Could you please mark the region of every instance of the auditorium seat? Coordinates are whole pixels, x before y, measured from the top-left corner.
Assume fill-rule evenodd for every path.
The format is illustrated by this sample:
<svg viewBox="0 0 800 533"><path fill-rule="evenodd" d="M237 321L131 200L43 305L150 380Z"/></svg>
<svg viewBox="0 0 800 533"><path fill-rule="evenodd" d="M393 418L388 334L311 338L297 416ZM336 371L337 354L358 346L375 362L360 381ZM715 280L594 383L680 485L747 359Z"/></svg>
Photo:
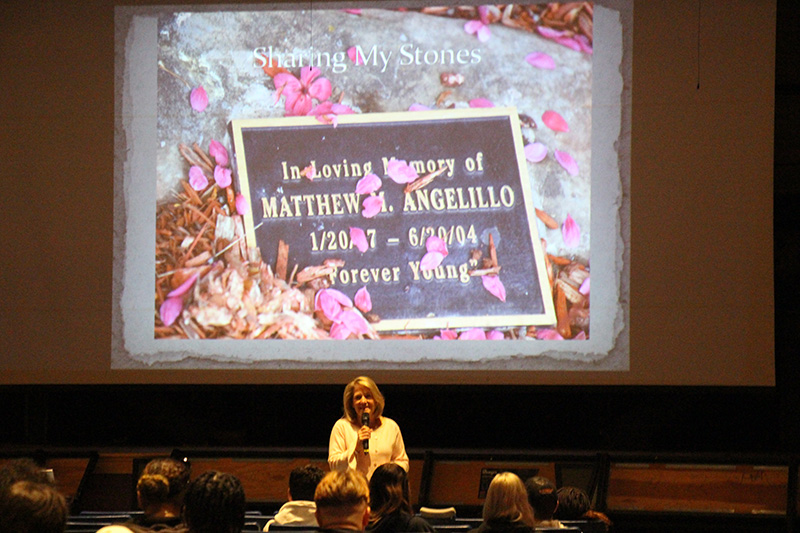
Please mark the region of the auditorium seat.
<svg viewBox="0 0 800 533"><path fill-rule="evenodd" d="M96 520L88 519L74 520L68 519L65 531L68 533L72 533L76 531L92 530L96 532L99 529L106 526L123 522L116 520L112 521L101 519Z"/></svg>
<svg viewBox="0 0 800 533"><path fill-rule="evenodd" d="M561 520L560 522L565 526L573 528L578 528L583 533L607 533L607 528L605 523L599 520Z"/></svg>
<svg viewBox="0 0 800 533"><path fill-rule="evenodd" d="M430 524L437 533L465 533L474 528L471 524L464 523L462 524L457 523L453 524Z"/></svg>
<svg viewBox="0 0 800 533"><path fill-rule="evenodd" d="M314 533L318 531L318 529L304 525L278 524L271 524L269 530L270 531L286 531L296 533Z"/></svg>

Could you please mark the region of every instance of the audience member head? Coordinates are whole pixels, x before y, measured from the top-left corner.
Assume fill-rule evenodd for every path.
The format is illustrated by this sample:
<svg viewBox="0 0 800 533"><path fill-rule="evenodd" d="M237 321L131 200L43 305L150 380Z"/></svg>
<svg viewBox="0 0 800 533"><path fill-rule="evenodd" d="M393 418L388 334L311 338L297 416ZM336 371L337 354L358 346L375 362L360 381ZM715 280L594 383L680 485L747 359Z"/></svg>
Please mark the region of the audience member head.
<svg viewBox="0 0 800 533"><path fill-rule="evenodd" d="M555 485L548 479L542 476L535 476L524 481L528 496L528 500L534 512L534 517L537 522L551 520L558 505L558 498Z"/></svg>
<svg viewBox="0 0 800 533"><path fill-rule="evenodd" d="M245 508L246 503L244 490L238 478L231 474L209 471L202 474L188 485L184 498L184 520L191 533L239 533L244 526Z"/></svg>
<svg viewBox="0 0 800 533"><path fill-rule="evenodd" d="M29 481L37 483L51 484L46 472L32 458L16 458L6 462L0 470L0 493L7 489L12 485L18 481Z"/></svg>
<svg viewBox="0 0 800 533"><path fill-rule="evenodd" d="M587 493L583 490L576 487L566 486L558 489L557 494L559 503L556 516L559 520L576 520L580 519L597 520L604 523L606 531L611 527L612 523L608 516L601 512L596 511L591 508L591 501Z"/></svg>
<svg viewBox="0 0 800 533"><path fill-rule="evenodd" d="M159 458L148 462L137 482L137 497L139 505L144 512L148 515L164 512L174 515L180 515L184 493L190 481L190 466L185 462L170 458Z"/></svg>
<svg viewBox="0 0 800 533"><path fill-rule="evenodd" d="M591 502L586 492L578 487L569 486L565 486L558 489L557 493L558 503L557 518L564 520L574 520L583 518L591 508Z"/></svg>
<svg viewBox="0 0 800 533"><path fill-rule="evenodd" d="M318 485L315 493L316 513L317 521L321 529L337 529L364 530L369 520L370 513L369 502L370 504L369 486L365 476L357 471L349 469L345 471L332 471L325 475Z"/></svg>
<svg viewBox="0 0 800 533"><path fill-rule="evenodd" d="M68 515L68 510L65 498L52 485L26 480L16 482L8 486L0 498L0 531L4 532L25 533L63 533L65 529Z"/></svg>
<svg viewBox="0 0 800 533"><path fill-rule="evenodd" d="M498 521L504 521L513 522L520 521L534 528L534 518L533 511L528 500L527 492L523 483L517 475L510 472L502 472L494 477L488 488L483 509L483 522Z"/></svg>
<svg viewBox="0 0 800 533"><path fill-rule="evenodd" d="M385 400L376 384L371 378L364 376L360 376L348 383L345 389L343 399L343 403L345 418L351 422L360 426L361 422L358 418L353 402L356 386L362 386L369 390L375 402L374 412L370 414L374 417L381 417L385 404Z"/></svg>
<svg viewBox="0 0 800 533"><path fill-rule="evenodd" d="M289 478L289 500L300 500L313 501L316 488L322 478L324 477L325 473L321 468L308 464L307 465L293 469Z"/></svg>
<svg viewBox="0 0 800 533"><path fill-rule="evenodd" d="M370 504L370 523L375 523L384 517L402 511L413 514L409 496L408 476L404 468L394 463L385 463L375 470L369 482Z"/></svg>

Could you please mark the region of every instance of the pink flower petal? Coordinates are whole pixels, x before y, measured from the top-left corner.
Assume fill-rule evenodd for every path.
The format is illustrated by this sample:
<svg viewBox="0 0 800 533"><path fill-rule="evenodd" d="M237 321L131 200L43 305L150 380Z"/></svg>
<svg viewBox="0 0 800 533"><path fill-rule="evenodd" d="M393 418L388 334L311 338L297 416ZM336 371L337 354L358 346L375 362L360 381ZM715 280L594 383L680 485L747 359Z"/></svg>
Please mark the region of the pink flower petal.
<svg viewBox="0 0 800 533"><path fill-rule="evenodd" d="M440 335L432 337L435 339L444 340L455 340L459 337L456 331L448 329L444 329L440 331Z"/></svg>
<svg viewBox="0 0 800 533"><path fill-rule="evenodd" d="M464 31L471 35L475 35L481 28L485 26L483 22L479 20L470 20L464 24Z"/></svg>
<svg viewBox="0 0 800 533"><path fill-rule="evenodd" d="M587 277L581 284L579 288L579 292L585 296L590 294L590 277Z"/></svg>
<svg viewBox="0 0 800 533"><path fill-rule="evenodd" d="M189 173L189 183L192 188L196 191L201 191L205 189L208 185L208 180L199 166L194 165L190 168Z"/></svg>
<svg viewBox="0 0 800 533"><path fill-rule="evenodd" d="M280 98L281 94L285 91L290 94L298 94L302 88L299 80L292 74L288 72L280 72L272 78L276 88L275 99L276 104Z"/></svg>
<svg viewBox="0 0 800 533"><path fill-rule="evenodd" d="M209 103L207 94L205 90L202 86L198 86L198 87L192 90L190 94L190 99L191 107L196 111L201 112L205 110Z"/></svg>
<svg viewBox="0 0 800 533"><path fill-rule="evenodd" d="M539 329L536 333L536 338L540 340L565 340L556 330L552 329Z"/></svg>
<svg viewBox="0 0 800 533"><path fill-rule="evenodd" d="M355 244L359 251L362 253L366 252L368 250L369 246L364 230L360 228L356 227L350 227L349 232L352 243Z"/></svg>
<svg viewBox="0 0 800 533"><path fill-rule="evenodd" d="M306 66L301 68L299 81L302 86L308 88L320 74L321 70L317 67Z"/></svg>
<svg viewBox="0 0 800 533"><path fill-rule="evenodd" d="M497 275L483 275L481 277L484 288L493 295L503 302L506 302L506 291L504 286Z"/></svg>
<svg viewBox="0 0 800 533"><path fill-rule="evenodd" d="M342 305L352 308L352 302L346 295L335 289L323 289L317 292L315 300L315 310L322 311L326 318L333 321L337 321L339 315L342 311Z"/></svg>
<svg viewBox="0 0 800 533"><path fill-rule="evenodd" d="M416 171L403 160L391 159L387 165L387 175L394 181L399 184L411 183L419 177Z"/></svg>
<svg viewBox="0 0 800 533"><path fill-rule="evenodd" d="M480 43L484 43L488 41L491 37L491 31L489 25L482 25L477 31L477 37Z"/></svg>
<svg viewBox="0 0 800 533"><path fill-rule="evenodd" d="M363 208L362 212L362 216L366 218L372 218L378 214L381 210L383 206L383 198L380 196L370 196L365 198L362 204Z"/></svg>
<svg viewBox="0 0 800 533"><path fill-rule="evenodd" d="M382 187L382 180L377 175L370 173L363 177L357 182L355 192L361 195L367 195L377 191Z"/></svg>
<svg viewBox="0 0 800 533"><path fill-rule="evenodd" d="M564 31L558 30L553 29L546 26L538 26L537 29L538 33L544 37L550 39L556 39L561 37L564 35Z"/></svg>
<svg viewBox="0 0 800 533"><path fill-rule="evenodd" d="M348 114L355 114L354 110L348 106L343 104L334 103L332 106L332 112L337 115Z"/></svg>
<svg viewBox="0 0 800 533"><path fill-rule="evenodd" d="M503 332L498 330L491 330L486 336L487 340L504 340L505 336Z"/></svg>
<svg viewBox="0 0 800 533"><path fill-rule="evenodd" d="M409 111L426 111L431 109L431 108L422 104L417 103L413 103L409 108Z"/></svg>
<svg viewBox="0 0 800 533"><path fill-rule="evenodd" d="M225 167L229 165L229 157L227 149L223 145L217 141L212 139L210 142L208 151L210 156L214 157L216 164Z"/></svg>
<svg viewBox="0 0 800 533"><path fill-rule="evenodd" d="M330 338L338 340L342 340L346 339L350 336L351 332L345 323L340 322L332 325L330 332Z"/></svg>
<svg viewBox="0 0 800 533"><path fill-rule="evenodd" d="M482 329L478 328L473 328L464 332L459 335L458 340L486 340L486 334Z"/></svg>
<svg viewBox="0 0 800 533"><path fill-rule="evenodd" d="M320 101L325 101L330 97L332 90L331 82L326 78L317 78L308 88L308 95Z"/></svg>
<svg viewBox="0 0 800 533"><path fill-rule="evenodd" d="M573 37L560 37L555 39L556 42L571 49L575 51L582 51L582 47Z"/></svg>
<svg viewBox="0 0 800 533"><path fill-rule="evenodd" d="M159 312L162 323L166 326L171 326L182 312L183 306L183 299L180 297L174 297L165 299L160 307Z"/></svg>
<svg viewBox="0 0 800 533"><path fill-rule="evenodd" d="M524 148L524 153L527 160L534 163L541 162L546 156L548 151L547 147L543 144L538 142L528 144Z"/></svg>
<svg viewBox="0 0 800 533"><path fill-rule="evenodd" d="M309 111L307 115L313 115L320 123L331 124L336 128L338 124L338 116L344 114L352 114L356 113L353 109L346 105L334 103L329 101L326 101L321 103Z"/></svg>
<svg viewBox="0 0 800 533"><path fill-rule="evenodd" d="M489 5L480 5L477 9L480 20L485 24L489 24L490 20L491 9Z"/></svg>
<svg viewBox="0 0 800 533"><path fill-rule="evenodd" d="M577 247L580 243L581 234L579 226L569 214L567 214L564 224L562 226L562 235L565 245L569 247Z"/></svg>
<svg viewBox="0 0 800 533"><path fill-rule="evenodd" d="M364 313L369 313L372 309L372 303L370 294L366 287L361 287L356 293L354 299L355 306Z"/></svg>
<svg viewBox="0 0 800 533"><path fill-rule="evenodd" d="M310 96L302 94L293 94L287 93L287 96L285 104L285 116L302 116L307 115L311 110L314 105Z"/></svg>
<svg viewBox="0 0 800 533"><path fill-rule="evenodd" d="M556 159L559 163L570 175L575 176L579 174L579 169L577 163L567 152L563 152L558 150L554 150L554 155Z"/></svg>
<svg viewBox="0 0 800 533"><path fill-rule="evenodd" d="M191 288L199 276L199 272L193 274L178 287L173 290L167 294L167 298L170 298L182 296Z"/></svg>
<svg viewBox="0 0 800 533"><path fill-rule="evenodd" d="M478 99L473 99L468 102L470 108L491 108L495 107L494 103L489 100L485 98L476 98Z"/></svg>
<svg viewBox="0 0 800 533"><path fill-rule="evenodd" d="M241 193L237 193L235 200L235 206L238 214L243 215L247 214L249 210L249 207L245 198Z"/></svg>
<svg viewBox="0 0 800 533"><path fill-rule="evenodd" d="M285 98L285 106L286 116L299 116L308 115L313 107L313 98L321 102L327 100L331 93L331 84L328 79L319 77L320 71L317 67L302 67L299 79L290 73L278 73L273 78L276 89L276 103L282 94Z"/></svg>
<svg viewBox="0 0 800 533"><path fill-rule="evenodd" d="M444 257L448 256L448 252L445 241L438 236L432 235L426 239L426 250L429 252L439 252Z"/></svg>
<svg viewBox="0 0 800 533"><path fill-rule="evenodd" d="M576 35L574 38L578 43L580 47L581 51L589 55L593 55L593 48L588 39L585 35Z"/></svg>
<svg viewBox="0 0 800 533"><path fill-rule="evenodd" d="M442 262L444 258L443 254L436 252L427 252L423 257L420 263L420 270L425 271L436 269Z"/></svg>
<svg viewBox="0 0 800 533"><path fill-rule="evenodd" d="M554 131L559 132L568 132L569 128L567 123L560 114L551 110L543 112L542 119L546 126L547 126Z"/></svg>
<svg viewBox="0 0 800 533"><path fill-rule="evenodd" d="M344 12L349 13L347 14L361 15L362 11L363 10L355 8L351 8L349 9L344 9Z"/></svg>
<svg viewBox="0 0 800 533"><path fill-rule="evenodd" d="M317 176L316 166L310 164L301 170L300 175L304 177L310 181L313 181Z"/></svg>
<svg viewBox="0 0 800 533"><path fill-rule="evenodd" d="M582 330L576 335L571 339L573 340L586 340L587 338L586 332Z"/></svg>
<svg viewBox="0 0 800 533"><path fill-rule="evenodd" d="M533 66L541 69L552 70L556 67L554 59L549 55L545 53L541 52L535 52L528 54L525 58L526 61Z"/></svg>
<svg viewBox="0 0 800 533"><path fill-rule="evenodd" d="M217 185L222 188L225 188L231 185L232 181L232 173L230 169L221 167L222 166L216 165L214 172L214 178Z"/></svg>
<svg viewBox="0 0 800 533"><path fill-rule="evenodd" d="M329 288L321 290L326 296L331 298L337 302L341 305L347 307L353 307L353 302L347 295L340 291L336 289Z"/></svg>
<svg viewBox="0 0 800 533"><path fill-rule="evenodd" d="M353 46L347 49L347 54L351 61L357 66L363 65L365 64L362 55L358 53L357 48Z"/></svg>
<svg viewBox="0 0 800 533"><path fill-rule="evenodd" d="M338 317L340 322L344 325L353 333L360 335L367 334L369 331L369 326L363 316L357 312L352 310L345 310Z"/></svg>

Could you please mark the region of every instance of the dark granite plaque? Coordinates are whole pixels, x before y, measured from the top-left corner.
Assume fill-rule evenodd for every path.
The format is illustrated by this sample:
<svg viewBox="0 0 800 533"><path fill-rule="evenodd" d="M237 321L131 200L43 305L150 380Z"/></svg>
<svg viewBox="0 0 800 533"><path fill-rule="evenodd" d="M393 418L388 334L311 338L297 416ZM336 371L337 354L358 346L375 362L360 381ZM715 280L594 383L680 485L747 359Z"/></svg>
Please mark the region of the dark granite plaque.
<svg viewBox="0 0 800 533"><path fill-rule="evenodd" d="M289 269L322 264L325 259L342 259L345 263L332 277L333 287L352 297L359 288L366 286L380 321L374 326L381 331L474 327L496 327L555 323L553 305L536 227L516 110L498 108L339 116L337 127L317 122L313 117L232 121L231 126L239 185L250 207L245 222L248 246L259 246L264 261L275 266L279 239L289 244ZM488 257L490 233L496 248L499 276L507 294L504 302L484 288L481 277L467 273L479 267L474 250ZM387 164L393 159L405 161L422 176L443 169L431 183L411 193L387 176ZM371 195L383 196L383 210L371 219L362 215L365 196L355 193L357 182L371 172L382 180L381 188ZM432 233L444 238L449 253L437 269L425 271L418 266L426 252L425 239ZM370 247L362 254L350 240L350 227L364 229Z"/></svg>

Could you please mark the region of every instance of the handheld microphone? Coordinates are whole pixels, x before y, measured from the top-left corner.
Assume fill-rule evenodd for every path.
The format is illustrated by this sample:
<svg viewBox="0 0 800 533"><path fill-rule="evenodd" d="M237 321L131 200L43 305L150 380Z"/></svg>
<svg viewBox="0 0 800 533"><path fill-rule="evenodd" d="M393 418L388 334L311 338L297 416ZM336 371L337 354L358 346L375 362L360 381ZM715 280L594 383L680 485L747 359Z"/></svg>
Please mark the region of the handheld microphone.
<svg viewBox="0 0 800 533"><path fill-rule="evenodd" d="M361 420L362 426L369 426L370 422L370 416L369 412L365 411L362 413ZM362 440L362 445L365 455L369 453L369 439Z"/></svg>

